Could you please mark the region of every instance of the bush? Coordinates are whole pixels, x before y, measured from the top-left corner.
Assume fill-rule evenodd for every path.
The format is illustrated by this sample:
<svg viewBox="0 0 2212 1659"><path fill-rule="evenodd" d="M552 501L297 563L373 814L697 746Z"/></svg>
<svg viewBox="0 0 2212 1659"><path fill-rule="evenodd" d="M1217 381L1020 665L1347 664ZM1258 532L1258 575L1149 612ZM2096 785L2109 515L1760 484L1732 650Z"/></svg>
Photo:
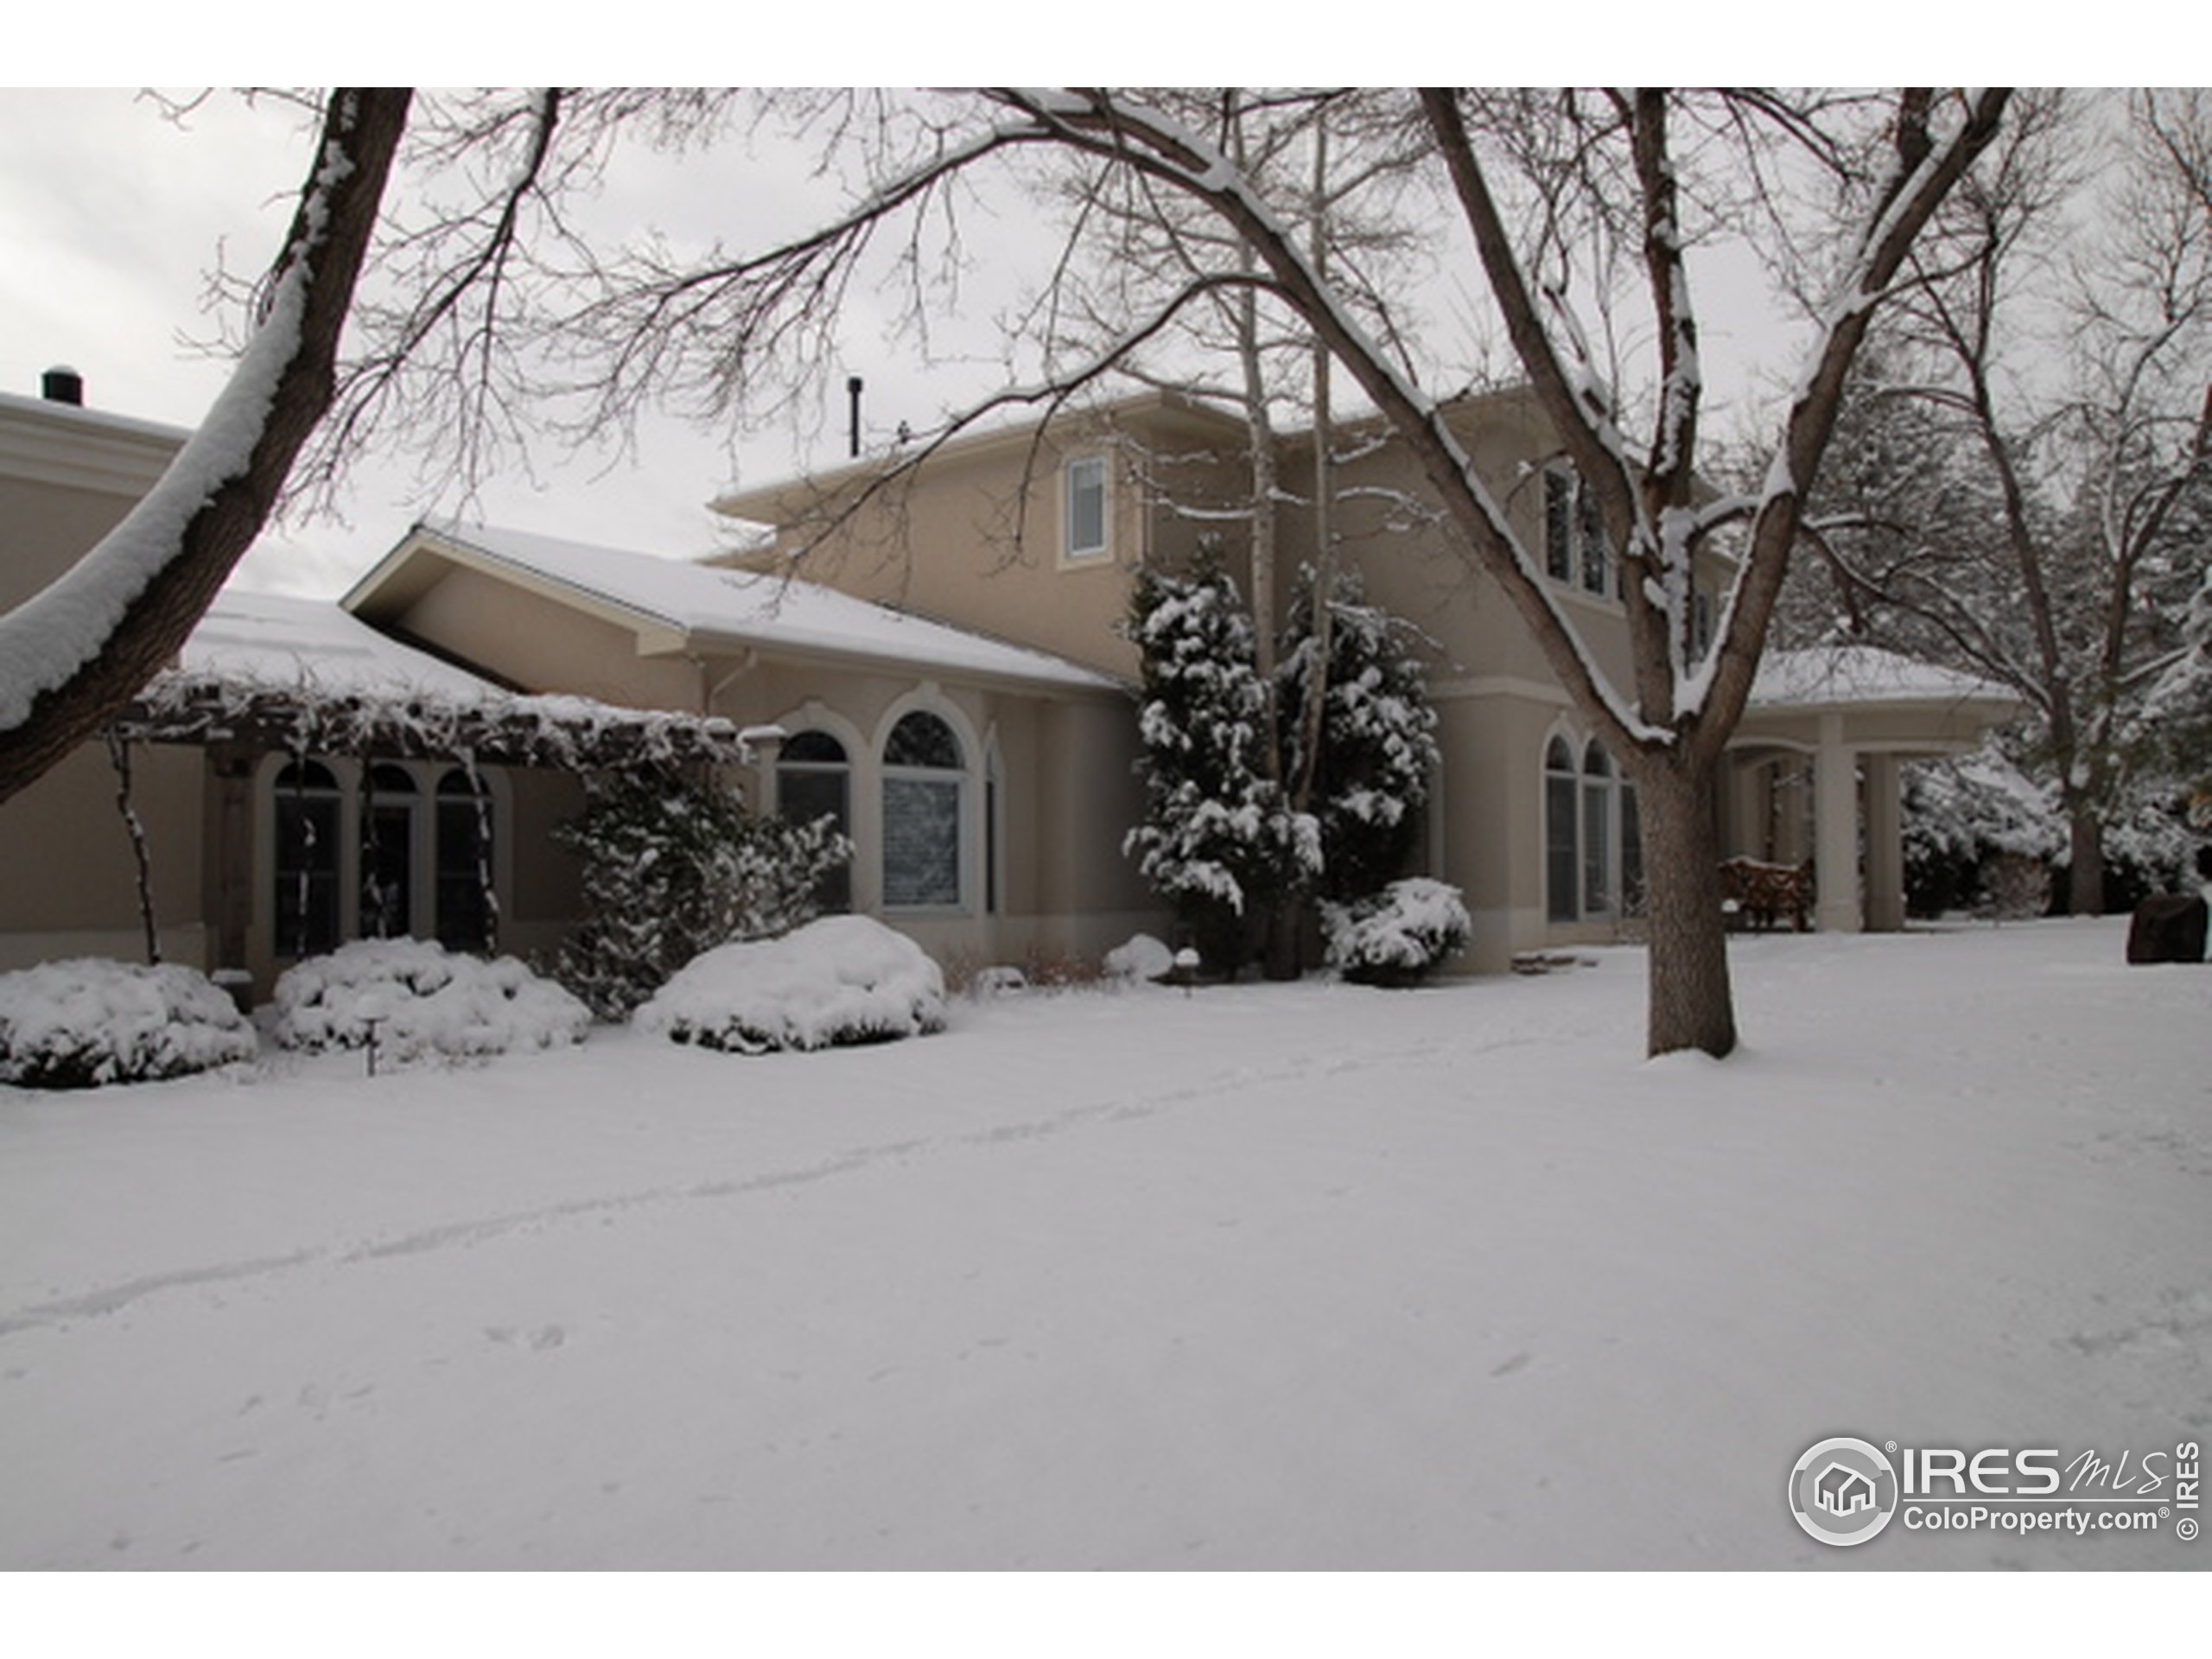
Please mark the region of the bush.
<svg viewBox="0 0 2212 1659"><path fill-rule="evenodd" d="M258 1048L252 1029L227 995L197 971L175 963L153 967L84 957L0 975L0 1082L46 1089L85 1088L182 1076L253 1058Z"/></svg>
<svg viewBox="0 0 2212 1659"><path fill-rule="evenodd" d="M1351 982L1402 988L1419 983L1440 963L1465 949L1471 934L1471 922L1459 889L1428 878L1411 878L1394 882L1381 893L1347 906L1325 905L1322 907L1327 963Z"/></svg>
<svg viewBox="0 0 2212 1659"><path fill-rule="evenodd" d="M579 999L512 957L486 959L448 952L437 943L404 938L358 941L296 965L279 978L275 991L277 1040L283 1046L313 1051L365 1046L373 1019L378 1049L402 1061L434 1054L461 1058L564 1046L581 1040L590 1025L591 1013Z"/></svg>
<svg viewBox="0 0 2212 1659"><path fill-rule="evenodd" d="M944 1021L944 984L938 965L912 941L868 918L848 916L823 918L776 940L728 944L705 953L681 969L634 1016L637 1029L664 1034L673 1041L747 1053L879 1042L942 1030Z"/></svg>
<svg viewBox="0 0 2212 1659"><path fill-rule="evenodd" d="M622 1020L665 984L674 971L702 953L728 942L773 937L813 918L824 875L850 858L850 845L827 818L803 824L749 813L734 791L683 775L648 767L595 780L586 811L554 833L582 859L586 918L562 950L556 972L602 1019Z"/></svg>

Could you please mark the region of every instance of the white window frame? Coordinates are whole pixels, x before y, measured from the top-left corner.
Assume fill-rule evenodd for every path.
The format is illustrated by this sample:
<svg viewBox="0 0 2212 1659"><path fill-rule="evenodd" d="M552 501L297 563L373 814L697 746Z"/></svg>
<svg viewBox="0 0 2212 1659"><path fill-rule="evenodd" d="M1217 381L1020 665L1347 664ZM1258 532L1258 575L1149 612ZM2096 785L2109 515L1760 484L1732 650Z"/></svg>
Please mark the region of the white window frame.
<svg viewBox="0 0 2212 1659"><path fill-rule="evenodd" d="M878 764L875 782L878 839L875 862L883 911L889 915L966 915L971 912L976 877L970 868L975 838L973 828L974 768L977 762L976 737L943 708L925 701L901 704L887 718L874 751ZM899 901L892 897L889 863L892 828L888 803L889 785L898 782L934 783L955 790L953 866L955 893L950 901ZM901 721L916 713L943 721L960 750L959 769L899 766L885 758L891 735Z"/></svg>
<svg viewBox="0 0 2212 1659"><path fill-rule="evenodd" d="M1067 565L1088 565L1109 557L1112 550L1114 518L1112 468L1105 454L1091 454L1071 457L1063 468L1061 482L1061 561ZM1098 536L1095 543L1078 544L1077 499L1079 479L1095 474L1098 501Z"/></svg>

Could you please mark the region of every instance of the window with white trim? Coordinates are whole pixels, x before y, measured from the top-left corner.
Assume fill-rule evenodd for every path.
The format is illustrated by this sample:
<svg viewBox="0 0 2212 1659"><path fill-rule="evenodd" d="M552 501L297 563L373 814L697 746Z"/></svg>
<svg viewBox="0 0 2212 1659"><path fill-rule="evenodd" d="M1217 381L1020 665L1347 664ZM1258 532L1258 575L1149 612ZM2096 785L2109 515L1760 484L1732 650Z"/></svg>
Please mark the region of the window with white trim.
<svg viewBox="0 0 2212 1659"><path fill-rule="evenodd" d="M1565 463L1552 463L1543 470L1544 566L1547 575L1557 582L1577 586L1593 595L1612 596L1614 558L1605 530L1601 507L1595 493Z"/></svg>
<svg viewBox="0 0 2212 1659"><path fill-rule="evenodd" d="M830 817L838 834L850 838L852 832L850 804L850 763L844 745L832 734L817 728L795 732L785 740L779 753L776 769L778 811L782 817L799 824ZM817 906L824 913L844 913L851 909L851 873L849 861L842 861L823 874L814 893Z"/></svg>
<svg viewBox="0 0 2212 1659"><path fill-rule="evenodd" d="M882 837L883 902L887 908L957 908L963 901L963 879L965 761L959 739L947 721L937 715L917 709L900 718L886 740L882 758Z"/></svg>
<svg viewBox="0 0 2212 1659"><path fill-rule="evenodd" d="M1643 890L1641 831L1636 791L1594 739L1586 745L1579 760L1565 739L1554 735L1547 745L1544 779L1546 912L1548 920L1561 924L1642 912Z"/></svg>
<svg viewBox="0 0 2212 1659"><path fill-rule="evenodd" d="M1064 472L1064 556L1070 562L1097 558L1108 554L1109 525L1108 463L1103 455L1079 457L1068 462Z"/></svg>

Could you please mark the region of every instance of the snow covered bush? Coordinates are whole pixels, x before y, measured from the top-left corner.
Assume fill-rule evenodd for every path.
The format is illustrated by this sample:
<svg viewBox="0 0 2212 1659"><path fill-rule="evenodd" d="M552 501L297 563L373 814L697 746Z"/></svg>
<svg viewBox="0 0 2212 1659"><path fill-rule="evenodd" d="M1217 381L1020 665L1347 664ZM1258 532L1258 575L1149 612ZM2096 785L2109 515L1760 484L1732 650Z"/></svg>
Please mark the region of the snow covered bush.
<svg viewBox="0 0 2212 1659"><path fill-rule="evenodd" d="M1166 944L1148 934L1140 933L1105 954L1103 965L1104 973L1109 979L1127 981L1150 981L1162 978L1173 969L1174 953Z"/></svg>
<svg viewBox="0 0 2212 1659"><path fill-rule="evenodd" d="M683 968L633 1016L637 1029L665 1035L673 1041L750 1054L877 1042L936 1032L944 1025L944 982L937 963L911 940L869 918L843 916L822 918L773 941L731 943L705 953Z"/></svg>
<svg viewBox="0 0 2212 1659"><path fill-rule="evenodd" d="M1185 577L1146 567L1139 570L1125 631L1140 652L1140 769L1147 791L1145 817L1125 838L1124 849L1155 893L1172 905L1211 964L1232 972L1248 956L1252 921L1319 868L1319 842L1313 818L1287 813L1265 766L1270 695L1256 667L1252 619L1232 579L1209 558Z"/></svg>
<svg viewBox="0 0 2212 1659"><path fill-rule="evenodd" d="M827 818L804 824L749 813L734 792L664 769L647 768L600 778L585 812L555 833L582 860L585 919L560 951L557 976L604 1019L621 1020L659 989L677 969L714 946L778 935L815 916L821 879L850 855L850 845Z"/></svg>
<svg viewBox="0 0 2212 1659"><path fill-rule="evenodd" d="M1382 893L1348 905L1325 904L1323 912L1327 963L1355 982L1395 987L1416 985L1443 961L1464 950L1471 935L1471 921L1458 888L1428 878L1408 878L1393 883Z"/></svg>
<svg viewBox="0 0 2212 1659"><path fill-rule="evenodd" d="M155 967L84 957L48 963L0 976L0 1082L46 1089L83 1088L177 1077L253 1058L258 1048L253 1032L228 995L194 969L172 963Z"/></svg>
<svg viewBox="0 0 2212 1659"><path fill-rule="evenodd" d="M511 957L486 959L449 952L435 942L404 939L354 941L327 955L302 961L281 976L275 988L276 1039L284 1047L315 1050L365 1046L373 1023L379 1050L402 1061L433 1054L462 1058L565 1046L582 1039L591 1022L590 1011L574 995Z"/></svg>

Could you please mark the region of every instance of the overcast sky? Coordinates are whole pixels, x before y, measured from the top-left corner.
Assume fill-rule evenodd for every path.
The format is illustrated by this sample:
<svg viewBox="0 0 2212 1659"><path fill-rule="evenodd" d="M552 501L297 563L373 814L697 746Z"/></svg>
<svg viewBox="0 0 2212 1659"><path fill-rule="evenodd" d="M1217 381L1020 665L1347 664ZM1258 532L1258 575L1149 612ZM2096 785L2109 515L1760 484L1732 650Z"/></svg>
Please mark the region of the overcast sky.
<svg viewBox="0 0 2212 1659"><path fill-rule="evenodd" d="M83 374L92 408L181 425L196 423L221 385L227 365L188 343L218 332L206 305L207 276L220 259L247 273L265 268L286 226L305 163L308 134L296 107L216 95L180 123L130 92L0 92L0 390L35 396L41 370L66 363ZM635 463L545 452L538 486L510 475L484 484L475 515L500 524L683 556L706 550L716 539L706 499L735 479L752 485L842 457L837 414L828 429L790 430L731 449L718 437L666 421L649 428ZM834 188L788 161L739 149L680 173L639 163L617 168L594 211L610 230L747 238L780 215L797 222L836 200ZM243 584L322 594L338 593L396 542L428 503L397 467L372 461L357 467L343 523L287 524L272 531L240 573ZM867 375L869 423L883 433L904 419L925 427L960 393L961 370L924 367L884 342L881 303L863 294L843 331L853 371ZM1738 385L1756 372L1787 375L1795 340L1760 322L1749 304L1716 299L1702 294L1709 370L1716 387ZM1020 225L986 219L974 234L987 291L993 242L1019 238ZM983 320L967 319L980 343Z"/></svg>

